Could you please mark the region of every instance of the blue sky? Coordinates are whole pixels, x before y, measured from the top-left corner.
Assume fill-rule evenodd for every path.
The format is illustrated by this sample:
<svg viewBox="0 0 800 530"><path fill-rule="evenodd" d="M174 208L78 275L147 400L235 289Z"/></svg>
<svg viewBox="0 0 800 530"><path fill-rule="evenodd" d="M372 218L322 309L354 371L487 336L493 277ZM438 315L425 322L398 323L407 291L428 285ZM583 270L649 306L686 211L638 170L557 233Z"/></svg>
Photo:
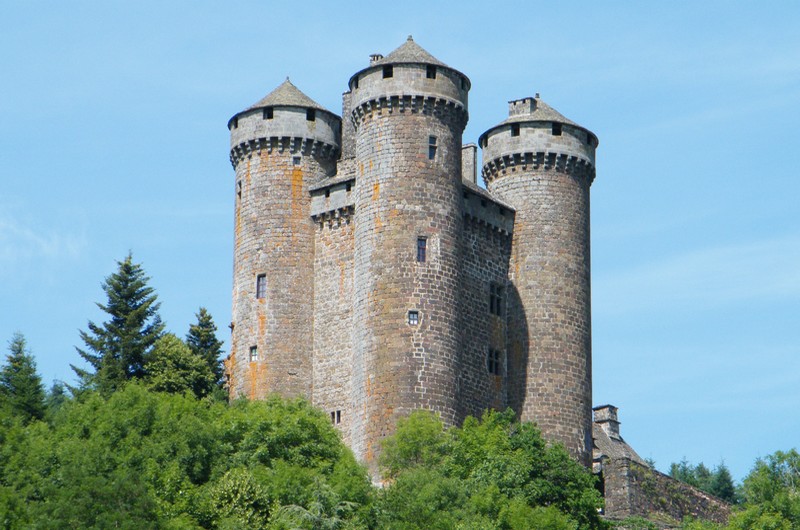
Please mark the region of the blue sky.
<svg viewBox="0 0 800 530"><path fill-rule="evenodd" d="M800 107L800 6L794 2L474 2L335 3L331 2L85 2L5 1L0 3L0 337L5 343L17 329L25 334L45 380L73 378L68 364L77 362L78 330L104 318L94 303L104 301L100 284L129 250L151 276L169 329L183 336L200 305L209 309L227 340L232 268L233 172L228 160L228 119L290 77L308 95L337 114L350 75L367 65L370 52L389 53L410 35L436 57L468 75L472 82L466 143L506 117L507 101L540 92L546 102L598 135L597 178L592 188L594 403L619 405L623 436L644 456L654 458L661 469L682 458L714 465L724 459L738 479L746 474L756 457L800 445L800 181L797 168Z"/></svg>

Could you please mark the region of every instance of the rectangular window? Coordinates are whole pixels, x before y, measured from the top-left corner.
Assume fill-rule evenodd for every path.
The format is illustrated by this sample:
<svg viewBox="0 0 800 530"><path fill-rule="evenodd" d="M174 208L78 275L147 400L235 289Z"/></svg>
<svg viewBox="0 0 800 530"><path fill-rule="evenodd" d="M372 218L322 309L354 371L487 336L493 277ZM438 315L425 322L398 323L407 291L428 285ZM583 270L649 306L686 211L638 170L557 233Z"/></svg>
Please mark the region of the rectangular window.
<svg viewBox="0 0 800 530"><path fill-rule="evenodd" d="M427 254L427 239L424 237L417 237L417 248L416 246L417 253L417 262L426 262Z"/></svg>
<svg viewBox="0 0 800 530"><path fill-rule="evenodd" d="M437 145L436 147L437 139L435 136L429 136L429 147L428 154L429 160L435 160Z"/></svg>
<svg viewBox="0 0 800 530"><path fill-rule="evenodd" d="M258 353L257 346L251 346L249 350L249 356L250 362L253 362L258 361Z"/></svg>
<svg viewBox="0 0 800 530"><path fill-rule="evenodd" d="M306 117L307 121L315 121L316 117L316 113L314 109L307 109Z"/></svg>
<svg viewBox="0 0 800 530"><path fill-rule="evenodd" d="M273 118L273 108L271 107L265 107L263 111L263 119L268 120L274 119Z"/></svg>
<svg viewBox="0 0 800 530"><path fill-rule="evenodd" d="M266 286L267 288L266 276L265 274L257 275L256 284L256 299L262 299L266 298Z"/></svg>
<svg viewBox="0 0 800 530"><path fill-rule="evenodd" d="M494 283L490 284L489 306L489 310L490 314L493 314L498 316L502 316L503 312L503 287L497 284Z"/></svg>
<svg viewBox="0 0 800 530"><path fill-rule="evenodd" d="M518 124L512 124L511 127L511 135L512 137L516 137L520 135L520 125Z"/></svg>
<svg viewBox="0 0 800 530"><path fill-rule="evenodd" d="M562 135L562 124L560 123L553 123L552 126L552 135L557 136L558 136Z"/></svg>
<svg viewBox="0 0 800 530"><path fill-rule="evenodd" d="M489 373L493 375L497 376L501 375L502 367L502 363L501 352L498 350L490 348L488 351L487 360L487 368Z"/></svg>
<svg viewBox="0 0 800 530"><path fill-rule="evenodd" d="M388 65L383 67L383 78L392 78L393 76L393 67L392 65Z"/></svg>
<svg viewBox="0 0 800 530"><path fill-rule="evenodd" d="M330 412L331 422L334 424L340 424L341 422L341 410L335 410L337 411L332 411Z"/></svg>
<svg viewBox="0 0 800 530"><path fill-rule="evenodd" d="M238 182L237 180L237 195L239 199L241 199L242 193L242 183L240 179Z"/></svg>
<svg viewBox="0 0 800 530"><path fill-rule="evenodd" d="M408 324L411 325L418 325L419 323L419 315L418 311L409 311L408 314Z"/></svg>
<svg viewBox="0 0 800 530"><path fill-rule="evenodd" d="M426 78L431 79L435 79L436 77L437 70L436 66L432 65L427 65L426 72Z"/></svg>
<svg viewBox="0 0 800 530"><path fill-rule="evenodd" d="M297 156L296 156L294 157L293 158L293 165L300 165L301 163L301 157Z"/></svg>

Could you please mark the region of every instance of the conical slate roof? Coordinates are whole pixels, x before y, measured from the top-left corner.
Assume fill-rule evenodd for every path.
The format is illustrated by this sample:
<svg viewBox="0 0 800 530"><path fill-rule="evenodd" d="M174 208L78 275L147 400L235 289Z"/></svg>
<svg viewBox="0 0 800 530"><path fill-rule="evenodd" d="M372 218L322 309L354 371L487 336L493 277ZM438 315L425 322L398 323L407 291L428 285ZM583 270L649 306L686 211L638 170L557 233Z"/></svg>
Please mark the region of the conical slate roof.
<svg viewBox="0 0 800 530"><path fill-rule="evenodd" d="M514 115L508 118L498 125L502 125L517 122L529 122L533 121L554 122L571 125L583 128L582 126L568 119L561 114L546 103L541 100L538 94L534 97L535 103L534 109L531 113Z"/></svg>
<svg viewBox="0 0 800 530"><path fill-rule="evenodd" d="M329 111L314 101L292 84L288 77L285 81L261 100L247 108L244 112L255 109L273 106L291 106L317 109L329 112Z"/></svg>
<svg viewBox="0 0 800 530"><path fill-rule="evenodd" d="M451 68L434 57L415 42L410 34L407 41L388 55L374 63L374 65L405 63L418 63L429 64Z"/></svg>

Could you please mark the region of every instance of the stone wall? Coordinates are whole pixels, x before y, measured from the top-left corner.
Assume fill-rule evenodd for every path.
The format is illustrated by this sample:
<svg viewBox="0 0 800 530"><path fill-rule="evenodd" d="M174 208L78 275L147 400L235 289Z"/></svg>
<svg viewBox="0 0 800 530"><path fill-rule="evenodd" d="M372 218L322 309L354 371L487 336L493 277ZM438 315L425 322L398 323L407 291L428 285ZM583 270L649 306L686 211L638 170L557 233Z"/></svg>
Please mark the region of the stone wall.
<svg viewBox="0 0 800 530"><path fill-rule="evenodd" d="M603 461L603 474L606 515L614 519L623 519L630 516L639 516L652 517L656 514L662 514L680 522L686 516L725 524L730 514L730 505L719 499L652 469L627 459L620 458Z"/></svg>

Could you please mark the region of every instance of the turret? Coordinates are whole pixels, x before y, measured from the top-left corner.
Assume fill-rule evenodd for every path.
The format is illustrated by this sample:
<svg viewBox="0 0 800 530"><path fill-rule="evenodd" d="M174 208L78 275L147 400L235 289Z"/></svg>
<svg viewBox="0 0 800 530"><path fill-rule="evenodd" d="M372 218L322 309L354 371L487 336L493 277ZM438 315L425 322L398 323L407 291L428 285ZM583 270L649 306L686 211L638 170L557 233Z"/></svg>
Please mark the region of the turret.
<svg viewBox="0 0 800 530"><path fill-rule="evenodd" d="M235 220L233 310L231 350L227 363L230 397L261 398L273 392L289 397L300 396L311 398L313 325L313 315L308 307L313 303L314 225L310 217L310 187L336 172L335 162L339 152L341 124L339 117L320 106L295 87L288 79L260 101L232 117L227 125L231 133L231 161L235 171Z"/></svg>
<svg viewBox="0 0 800 530"><path fill-rule="evenodd" d="M598 142L594 134L564 117L542 101L535 96L509 102L509 118L481 135L479 143L483 151L483 178L490 192L516 209L509 277L517 296L509 298L509 340L508 362L510 404L524 420L537 422L546 438L563 443L576 458L586 465L590 465L592 444L591 377L591 327L589 189L595 175L595 152Z"/></svg>
<svg viewBox="0 0 800 530"><path fill-rule="evenodd" d="M354 452L374 468L381 438L393 432L396 419L420 408L437 412L448 425L456 422L458 364L460 352L459 304L460 264L459 233L463 220L461 172L461 136L467 121L467 94L471 83L464 75L435 58L410 39L388 56L372 55L369 66L355 74L349 81L353 125L355 129L356 194L355 223L353 412L352 439Z"/></svg>

